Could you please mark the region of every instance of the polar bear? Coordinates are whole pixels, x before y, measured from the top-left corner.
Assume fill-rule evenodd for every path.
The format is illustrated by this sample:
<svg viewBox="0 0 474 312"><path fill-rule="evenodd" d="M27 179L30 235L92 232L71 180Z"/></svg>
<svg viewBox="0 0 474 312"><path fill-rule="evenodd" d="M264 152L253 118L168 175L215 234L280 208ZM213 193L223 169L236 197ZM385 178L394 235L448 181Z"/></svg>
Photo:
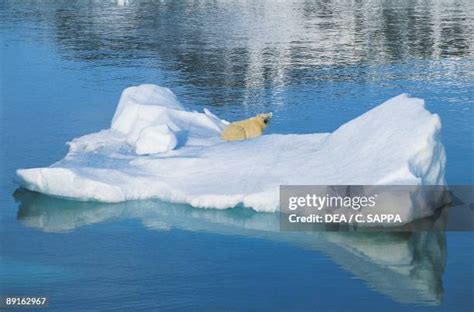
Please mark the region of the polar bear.
<svg viewBox="0 0 474 312"><path fill-rule="evenodd" d="M254 138L262 135L264 130L267 126L272 117L272 113L263 113L251 118L245 120L234 122L230 124L222 131L221 135L221 139L228 141L236 141Z"/></svg>

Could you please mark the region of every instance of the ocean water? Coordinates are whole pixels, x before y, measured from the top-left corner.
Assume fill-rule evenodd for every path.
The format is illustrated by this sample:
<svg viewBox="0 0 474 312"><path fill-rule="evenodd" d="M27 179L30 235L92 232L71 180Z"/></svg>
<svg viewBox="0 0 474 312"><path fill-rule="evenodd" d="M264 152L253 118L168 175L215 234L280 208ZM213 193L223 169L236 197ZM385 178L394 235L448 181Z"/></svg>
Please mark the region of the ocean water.
<svg viewBox="0 0 474 312"><path fill-rule="evenodd" d="M233 120L272 110L274 116L267 133L305 133L330 131L389 98L404 92L425 99L428 109L440 115L447 158L446 180L450 184L473 184L474 3L470 1L374 1L368 2L322 1L262 2L178 1L0 1L0 295L49 296L49 311L251 310L343 311L473 311L473 285L474 235L469 232L371 233L299 233L279 232L278 215L257 213L241 208L220 211L201 209L155 201L132 202L113 205L65 201L18 189L14 181L15 168L47 166L65 155L67 140L108 127L122 89L142 83L154 83L171 88L188 108L200 110L205 106L222 118Z"/></svg>

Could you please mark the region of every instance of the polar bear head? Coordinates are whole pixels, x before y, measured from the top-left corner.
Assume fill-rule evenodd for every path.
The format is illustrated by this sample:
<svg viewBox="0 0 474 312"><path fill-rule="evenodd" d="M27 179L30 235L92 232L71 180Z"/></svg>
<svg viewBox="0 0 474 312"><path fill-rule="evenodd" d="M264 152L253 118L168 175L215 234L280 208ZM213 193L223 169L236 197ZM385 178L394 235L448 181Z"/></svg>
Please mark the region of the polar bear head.
<svg viewBox="0 0 474 312"><path fill-rule="evenodd" d="M260 120L261 120L265 128L267 126L272 117L272 113L261 113L263 114L259 114L255 117Z"/></svg>

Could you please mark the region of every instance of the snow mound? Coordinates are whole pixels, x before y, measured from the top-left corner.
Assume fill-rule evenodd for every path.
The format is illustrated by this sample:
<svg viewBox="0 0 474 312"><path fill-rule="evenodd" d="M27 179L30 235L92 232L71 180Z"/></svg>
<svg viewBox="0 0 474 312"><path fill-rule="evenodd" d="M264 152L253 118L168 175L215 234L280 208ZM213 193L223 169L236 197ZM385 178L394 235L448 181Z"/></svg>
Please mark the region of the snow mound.
<svg viewBox="0 0 474 312"><path fill-rule="evenodd" d="M136 154L141 155L167 152L175 148L177 144L177 140L176 136L172 130L171 130L167 124L157 126L144 128L140 133L135 145L136 146L135 150Z"/></svg>
<svg viewBox="0 0 474 312"><path fill-rule="evenodd" d="M27 189L70 199L110 202L155 198L200 207L224 209L241 204L259 211L277 211L279 185L380 185L444 185L445 152L439 136L441 125L439 117L425 109L423 100L409 97L403 94L393 98L345 124L332 133L293 135L266 135L249 141L227 142L220 140L219 134L228 123L206 110L202 113L186 111L169 89L153 85L143 85L124 89L110 129L76 138L70 144L70 149L65 158L47 168L19 169L17 175L20 185Z"/></svg>

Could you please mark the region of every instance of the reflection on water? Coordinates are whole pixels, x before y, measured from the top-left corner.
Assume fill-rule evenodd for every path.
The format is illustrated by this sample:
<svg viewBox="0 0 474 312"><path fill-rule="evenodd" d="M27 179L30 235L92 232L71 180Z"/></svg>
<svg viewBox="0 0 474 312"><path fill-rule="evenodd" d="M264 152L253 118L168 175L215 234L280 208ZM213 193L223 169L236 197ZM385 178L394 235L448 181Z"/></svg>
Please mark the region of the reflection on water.
<svg viewBox="0 0 474 312"><path fill-rule="evenodd" d="M69 201L42 195L20 189L15 192L14 196L19 205L17 217L22 225L48 232L68 232L83 226L115 219L140 219L146 229L164 231L174 228L222 234L242 235L290 243L304 248L323 252L329 255L333 261L364 281L373 289L388 296L397 302L433 305L440 303L443 295L443 284L442 277L446 262L446 241L444 232L366 233L321 232L303 233L280 232L278 214L255 213L247 209L210 210L190 208L190 206L170 204L156 201L138 201L115 204L107 204Z"/></svg>
<svg viewBox="0 0 474 312"><path fill-rule="evenodd" d="M51 28L54 37L64 56L76 60L89 62L91 66L111 66L119 64L132 67L166 68L182 74L180 83L214 90L215 103L233 102L241 89L247 90L244 96L253 96L256 88L272 88L275 93L285 86L310 84L316 86L323 81L328 82L379 80L383 76L392 80L407 73L374 71L371 66L404 62L427 72L413 72L411 78L416 80L432 76L432 67L436 66L434 60L468 58L474 53L473 1L436 1L428 5L425 1L398 1L393 3L385 1L270 1L229 3L225 1L133 1L118 0L115 6L113 2L94 1L88 5L83 2L60 1L47 11L39 1L33 1L26 7L12 4L5 20L19 19L39 21ZM470 75L470 73L445 62L441 67L455 75ZM349 68L362 65L365 70L339 70L344 67ZM432 61L428 63L410 64L413 59Z"/></svg>

